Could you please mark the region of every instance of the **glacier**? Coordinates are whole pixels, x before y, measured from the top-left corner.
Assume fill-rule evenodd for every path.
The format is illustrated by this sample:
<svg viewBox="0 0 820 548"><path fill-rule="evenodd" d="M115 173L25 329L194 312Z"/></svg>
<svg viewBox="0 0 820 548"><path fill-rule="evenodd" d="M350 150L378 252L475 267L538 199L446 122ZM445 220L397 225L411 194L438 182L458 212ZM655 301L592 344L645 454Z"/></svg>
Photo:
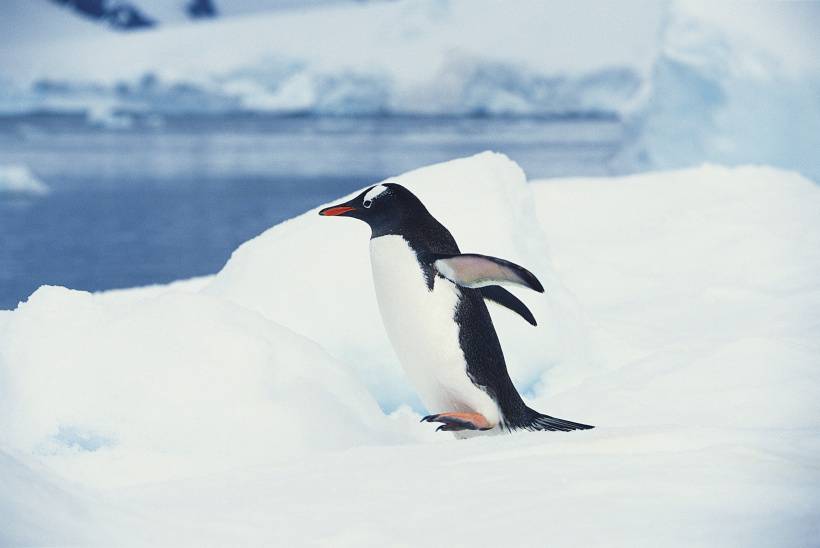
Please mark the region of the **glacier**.
<svg viewBox="0 0 820 548"><path fill-rule="evenodd" d="M217 274L174 284L93 294L59 287L42 287L15 310L0 313L0 509L0 544L163 545L312 544L346 545L403 544L605 546L805 546L817 539L820 443L818 350L820 242L820 188L802 175L768 167L704 167L627 176L530 181L515 163L501 154L487 153L414 170L391 179L415 191L467 250L504 256L533 269L548 289L544 295L519 294L540 321L535 329L503 308L490 307L515 381L530 403L553 414L585 418L599 427L582 433L534 433L459 441L417 422L422 409L408 388L382 330L370 282L365 226L354 222L327 223L313 209L244 243ZM472 517L468 526L441 519L456 510Z"/></svg>
<svg viewBox="0 0 820 548"><path fill-rule="evenodd" d="M820 179L820 160L814 152L820 148L820 42L815 31L820 20L818 5L767 3L736 4L731 2L719 5L703 2L682 2L667 10L661 30L660 47L649 79L654 90L633 114L629 124L633 137L617 160L632 169L687 167L695 162L714 162L731 165L758 163L798 170L816 180Z"/></svg>

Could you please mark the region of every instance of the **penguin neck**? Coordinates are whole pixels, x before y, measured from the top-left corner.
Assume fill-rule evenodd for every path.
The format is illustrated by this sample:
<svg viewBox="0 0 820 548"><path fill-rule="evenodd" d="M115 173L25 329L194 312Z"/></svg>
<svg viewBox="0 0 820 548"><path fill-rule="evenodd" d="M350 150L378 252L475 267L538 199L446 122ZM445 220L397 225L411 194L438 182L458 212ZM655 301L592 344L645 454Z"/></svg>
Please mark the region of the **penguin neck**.
<svg viewBox="0 0 820 548"><path fill-rule="evenodd" d="M384 236L394 235L399 236L406 240L409 246L419 255L429 253L460 253L458 246L450 231L425 210L422 215L406 215L387 223L381 223L377 226L371 226L371 240Z"/></svg>

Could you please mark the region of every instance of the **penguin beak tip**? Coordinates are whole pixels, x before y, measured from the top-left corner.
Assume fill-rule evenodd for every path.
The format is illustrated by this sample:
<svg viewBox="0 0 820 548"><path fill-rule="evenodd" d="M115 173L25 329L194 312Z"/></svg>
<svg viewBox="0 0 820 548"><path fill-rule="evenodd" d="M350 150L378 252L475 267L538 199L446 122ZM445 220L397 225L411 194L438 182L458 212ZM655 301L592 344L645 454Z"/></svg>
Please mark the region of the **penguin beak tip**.
<svg viewBox="0 0 820 548"><path fill-rule="evenodd" d="M325 208L319 211L319 216L339 216L349 212L355 210L355 208L347 206L330 206L332 207Z"/></svg>

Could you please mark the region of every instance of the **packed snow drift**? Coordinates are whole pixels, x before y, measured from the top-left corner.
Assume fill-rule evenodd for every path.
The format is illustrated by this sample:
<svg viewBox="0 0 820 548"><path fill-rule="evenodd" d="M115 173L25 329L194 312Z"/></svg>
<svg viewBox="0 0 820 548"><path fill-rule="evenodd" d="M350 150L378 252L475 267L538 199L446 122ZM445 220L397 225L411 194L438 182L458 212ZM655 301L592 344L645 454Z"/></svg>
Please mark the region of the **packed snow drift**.
<svg viewBox="0 0 820 548"><path fill-rule="evenodd" d="M533 408L597 425L596 430L570 433L540 432L458 441L417 421L422 410L398 367L380 323L369 272L366 225L350 220L329 221L312 211L273 228L241 246L218 275L169 286L96 294L43 286L15 310L0 315L0 544L348 545L757 546L809 546L819 537L820 373L816 332L820 325L820 188L799 175L766 167L709 167L620 178L527 181L519 166L502 155L488 153L416 170L390 180L408 186L453 233L463 250L506 257L532 269L547 288L545 295L518 292L540 321L535 329L505 309L490 307L515 382Z"/></svg>

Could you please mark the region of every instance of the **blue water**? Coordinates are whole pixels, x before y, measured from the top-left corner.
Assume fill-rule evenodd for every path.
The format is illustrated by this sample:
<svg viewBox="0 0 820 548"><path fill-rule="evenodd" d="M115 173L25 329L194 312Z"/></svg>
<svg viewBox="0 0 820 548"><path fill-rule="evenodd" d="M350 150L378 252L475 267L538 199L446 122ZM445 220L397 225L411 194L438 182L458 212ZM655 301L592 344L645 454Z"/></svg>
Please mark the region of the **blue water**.
<svg viewBox="0 0 820 548"><path fill-rule="evenodd" d="M530 177L609 174L610 161L622 145L622 129L616 120L552 119L287 118L238 116L216 118L136 119L117 129L90 126L81 116L28 116L0 119L0 165L19 164L27 166L53 190L45 196L0 193L0 308L12 309L43 283L91 291L161 283L217 272L238 245L283 220L356 189L413 168L490 149L504 152L521 164Z"/></svg>

